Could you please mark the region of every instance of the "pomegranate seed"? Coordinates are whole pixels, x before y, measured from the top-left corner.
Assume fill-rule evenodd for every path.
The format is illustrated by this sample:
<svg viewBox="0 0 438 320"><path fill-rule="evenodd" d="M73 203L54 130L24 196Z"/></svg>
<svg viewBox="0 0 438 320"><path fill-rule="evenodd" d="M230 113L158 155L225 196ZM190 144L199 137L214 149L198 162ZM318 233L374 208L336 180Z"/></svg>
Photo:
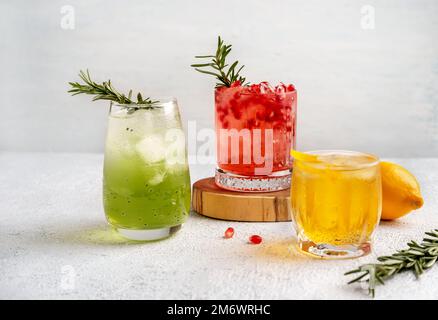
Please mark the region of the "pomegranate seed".
<svg viewBox="0 0 438 320"><path fill-rule="evenodd" d="M250 243L255 244L260 244L262 241L262 237L261 237L258 235L251 235L249 239Z"/></svg>
<svg viewBox="0 0 438 320"><path fill-rule="evenodd" d="M224 234L224 237L227 239L232 238L234 234L234 229L232 227L228 227L230 228L227 228Z"/></svg>

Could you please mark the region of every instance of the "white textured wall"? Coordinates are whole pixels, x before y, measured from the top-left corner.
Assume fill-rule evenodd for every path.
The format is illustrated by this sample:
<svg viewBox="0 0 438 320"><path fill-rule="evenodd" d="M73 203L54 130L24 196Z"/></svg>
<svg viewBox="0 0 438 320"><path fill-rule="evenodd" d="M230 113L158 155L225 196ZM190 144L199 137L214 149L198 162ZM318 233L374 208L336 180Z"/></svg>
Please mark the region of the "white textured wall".
<svg viewBox="0 0 438 320"><path fill-rule="evenodd" d="M173 95L178 98L185 120L198 120L198 127L213 126L213 79L196 73L189 66L195 54L208 53L214 49L216 36L220 34L234 45L234 55L247 65L245 71L250 82L275 81L293 82L299 90L298 146L302 149L329 148L343 148L375 152L383 156L438 156L438 0L358 1L268 1L264 0L242 1L143 1L16 1L1 0L0 5L0 107L0 150L77 151L102 151L107 107L104 102L92 103L85 97L68 97L66 81L76 80L79 69L88 67L99 80L110 78L122 89L136 88L156 96ZM60 26L62 5L73 5L77 23L74 30L63 30ZM376 25L374 30L361 29L361 7L372 4L375 8Z"/></svg>

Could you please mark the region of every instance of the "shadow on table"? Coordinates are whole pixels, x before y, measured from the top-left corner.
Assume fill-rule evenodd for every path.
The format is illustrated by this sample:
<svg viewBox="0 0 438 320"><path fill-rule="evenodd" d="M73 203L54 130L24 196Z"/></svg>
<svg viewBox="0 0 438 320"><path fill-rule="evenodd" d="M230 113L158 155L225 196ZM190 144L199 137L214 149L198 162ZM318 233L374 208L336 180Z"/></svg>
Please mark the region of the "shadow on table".
<svg viewBox="0 0 438 320"><path fill-rule="evenodd" d="M263 258L276 259L284 261L302 261L310 259L301 253L300 253L296 245L296 238L286 238L288 239L283 239L276 241L267 243L259 248L261 249L257 251L258 257Z"/></svg>
<svg viewBox="0 0 438 320"><path fill-rule="evenodd" d="M405 221L396 220L392 220L384 221L386 220L381 220L379 224L380 227L391 228L398 229L396 230L410 229L411 227L411 225L410 224L405 222Z"/></svg>
<svg viewBox="0 0 438 320"><path fill-rule="evenodd" d="M296 245L296 239L293 237L270 241L266 240L262 244L257 246L258 250L254 251L257 259L258 258L266 260L271 259L269 260L276 259L284 261L304 261L310 259L304 255L305 254L300 253ZM192 210L190 219L198 219L197 223L212 221L226 222L227 220L218 219L205 216L198 213ZM261 222L243 222L230 221L230 223L260 224ZM274 225L277 222L263 222L261 223L270 224Z"/></svg>
<svg viewBox="0 0 438 320"><path fill-rule="evenodd" d="M131 245L136 245L145 244L145 242L134 241L124 238L112 227L104 223L96 223L89 226L79 225L76 227L70 227L66 230L60 230L51 235L58 241L71 244L77 244L110 246Z"/></svg>

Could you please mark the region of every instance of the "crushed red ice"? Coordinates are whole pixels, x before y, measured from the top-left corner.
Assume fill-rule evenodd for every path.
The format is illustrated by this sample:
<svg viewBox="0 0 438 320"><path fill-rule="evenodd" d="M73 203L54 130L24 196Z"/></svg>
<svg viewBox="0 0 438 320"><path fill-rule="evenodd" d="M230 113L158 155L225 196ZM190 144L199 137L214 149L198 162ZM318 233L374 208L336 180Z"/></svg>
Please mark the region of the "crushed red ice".
<svg viewBox="0 0 438 320"><path fill-rule="evenodd" d="M267 82L263 81L258 84L250 84L250 85L246 87L249 93L258 94L283 94L289 92L295 91L295 87L291 84L287 84L281 83L274 87ZM241 85L240 81L234 81L236 82L232 83L231 87L237 87L241 86Z"/></svg>

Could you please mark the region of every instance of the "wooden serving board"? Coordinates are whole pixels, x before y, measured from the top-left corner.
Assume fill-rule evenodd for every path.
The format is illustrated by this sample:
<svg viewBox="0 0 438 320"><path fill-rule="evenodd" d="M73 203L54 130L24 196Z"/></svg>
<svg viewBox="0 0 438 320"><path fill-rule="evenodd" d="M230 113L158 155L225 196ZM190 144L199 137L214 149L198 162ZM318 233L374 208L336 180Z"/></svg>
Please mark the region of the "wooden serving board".
<svg viewBox="0 0 438 320"><path fill-rule="evenodd" d="M202 215L213 218L226 220L260 222L291 221L290 204L290 189L275 192L255 193L250 193L229 191L218 187L215 183L214 177L198 180L193 186L192 206L193 210Z"/></svg>

